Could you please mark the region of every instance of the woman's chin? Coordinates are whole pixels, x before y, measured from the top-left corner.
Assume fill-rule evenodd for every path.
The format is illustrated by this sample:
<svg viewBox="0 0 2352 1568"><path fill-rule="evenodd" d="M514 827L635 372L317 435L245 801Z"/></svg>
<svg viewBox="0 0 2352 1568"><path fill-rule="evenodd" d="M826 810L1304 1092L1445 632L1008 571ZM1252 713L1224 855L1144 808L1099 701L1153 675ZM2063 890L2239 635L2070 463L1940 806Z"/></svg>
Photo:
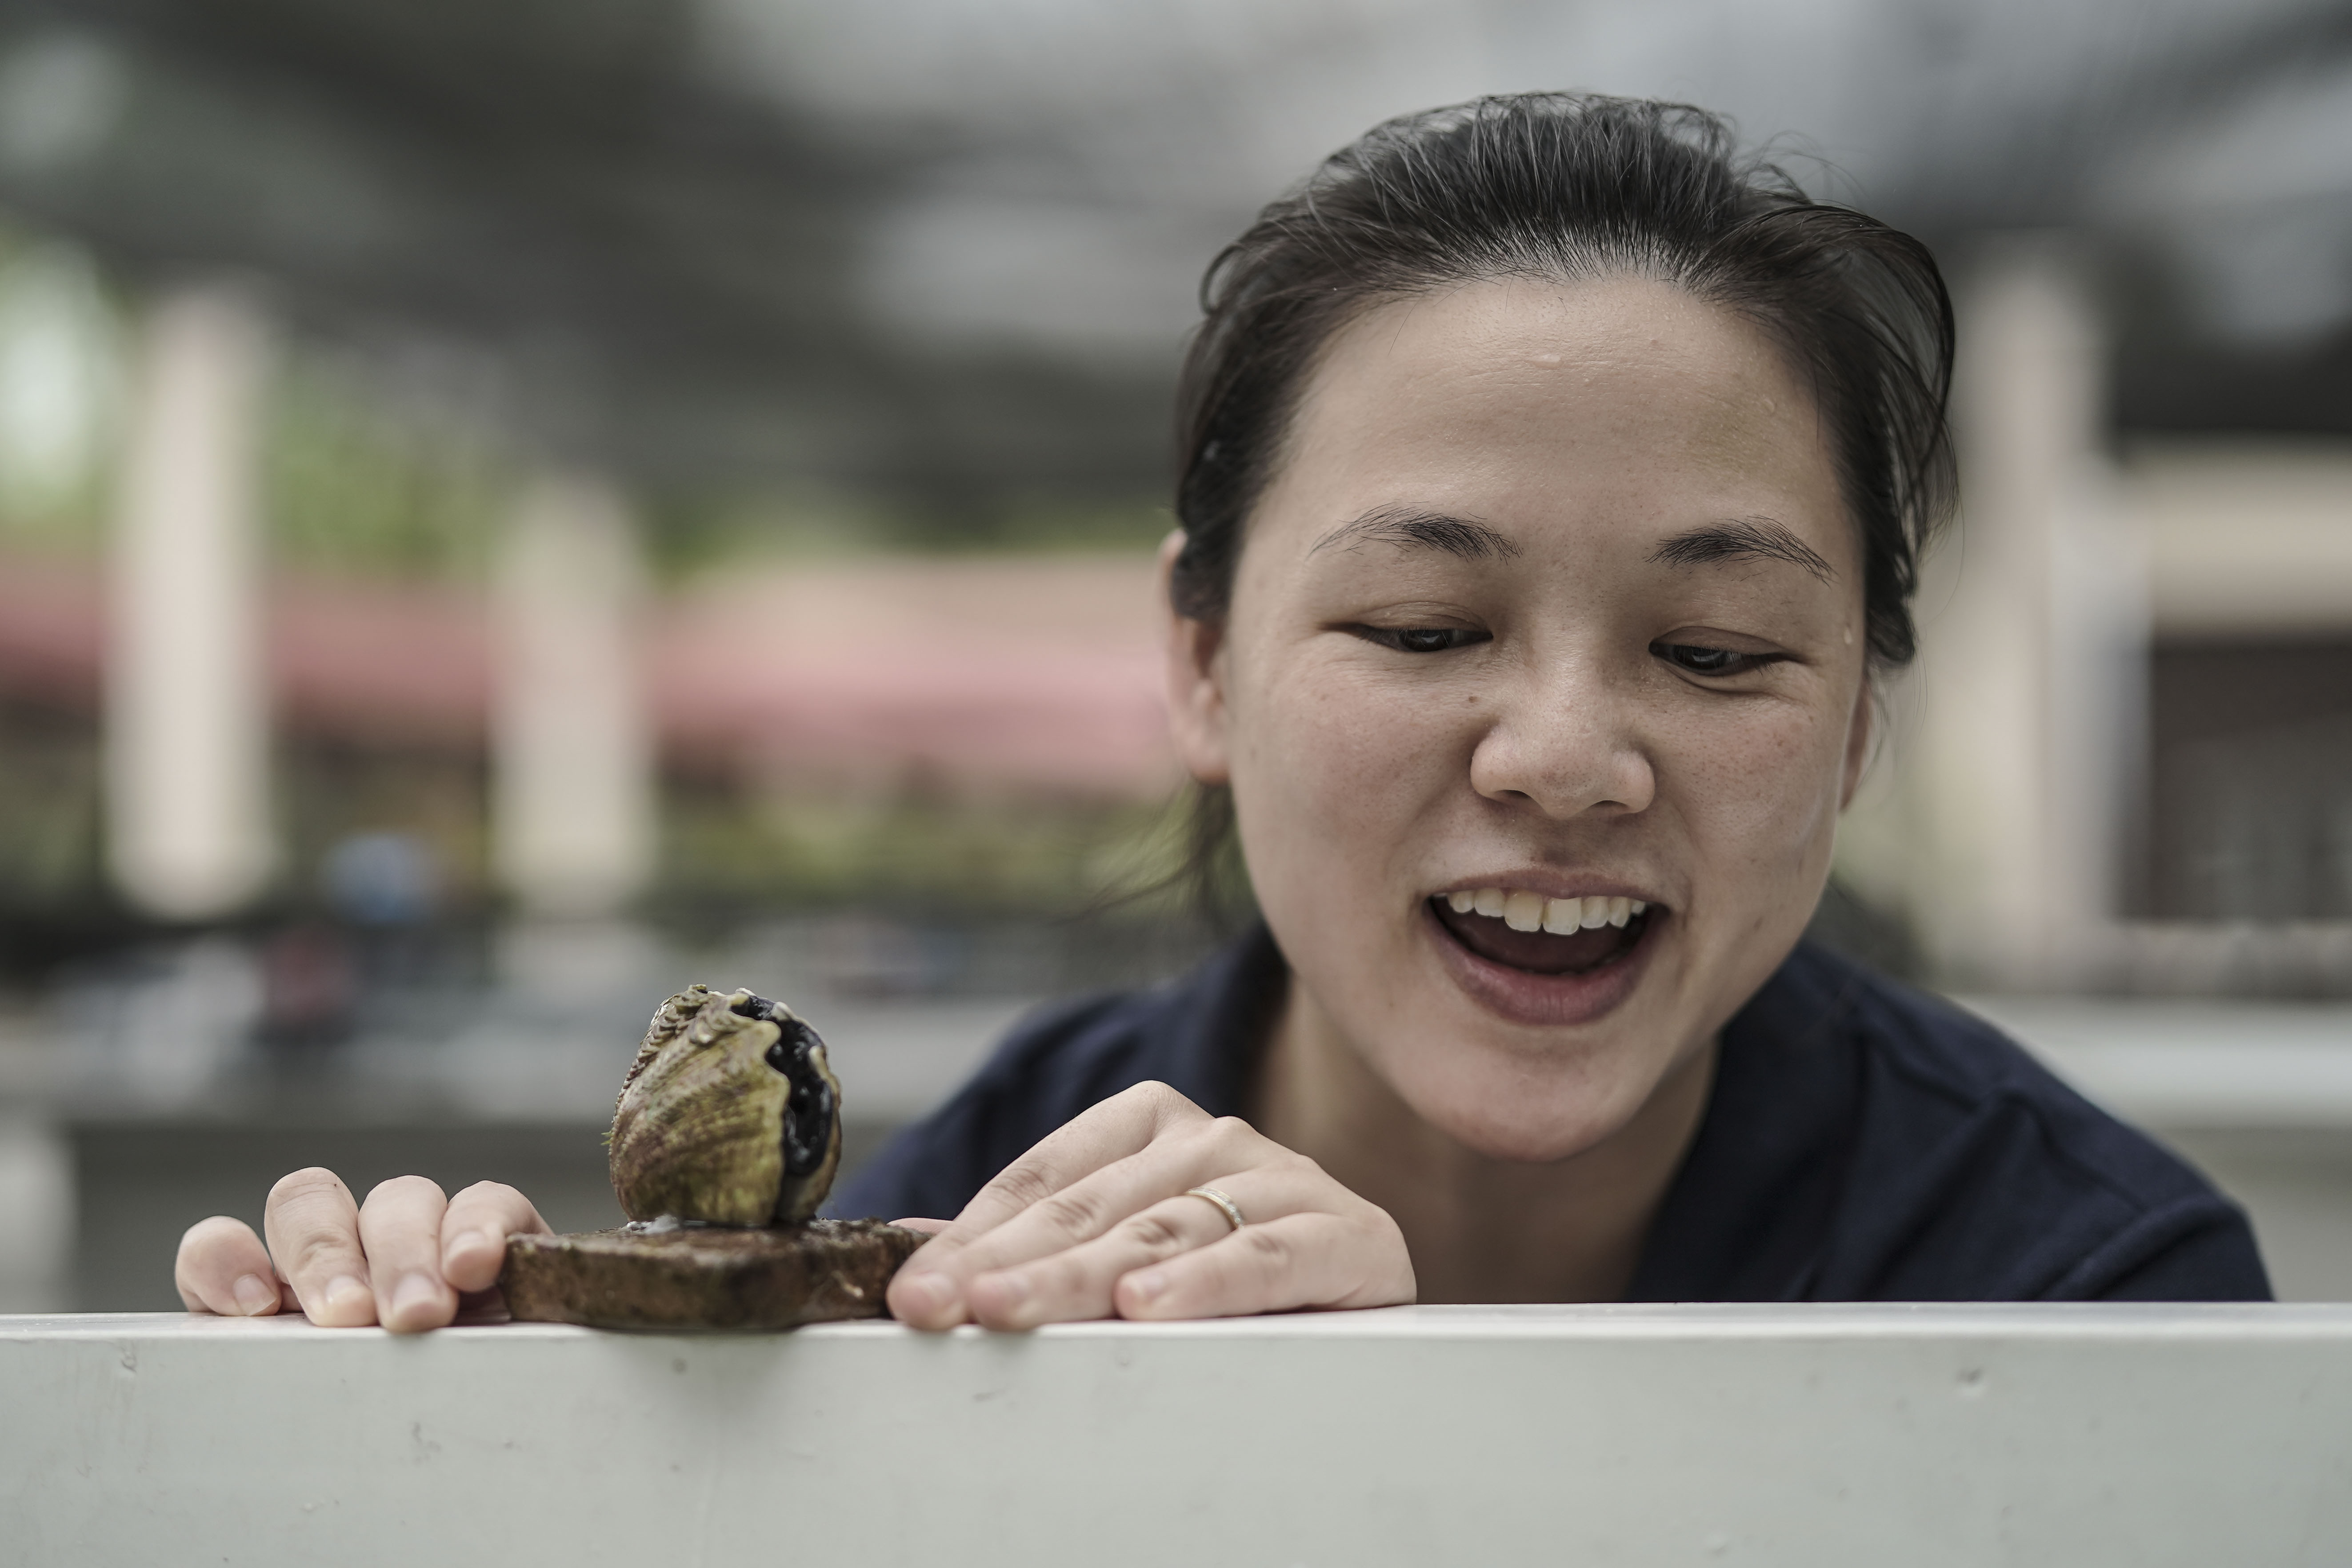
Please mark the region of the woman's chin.
<svg viewBox="0 0 2352 1568"><path fill-rule="evenodd" d="M1664 910L1654 910L1619 950L1593 967L1549 972L1519 966L1475 952L1442 919L1433 900L1426 900L1420 914L1420 933L1454 986L1484 1012L1511 1024L1541 1028L1572 1027L1599 1022L1622 1007L1641 984L1673 921Z"/></svg>

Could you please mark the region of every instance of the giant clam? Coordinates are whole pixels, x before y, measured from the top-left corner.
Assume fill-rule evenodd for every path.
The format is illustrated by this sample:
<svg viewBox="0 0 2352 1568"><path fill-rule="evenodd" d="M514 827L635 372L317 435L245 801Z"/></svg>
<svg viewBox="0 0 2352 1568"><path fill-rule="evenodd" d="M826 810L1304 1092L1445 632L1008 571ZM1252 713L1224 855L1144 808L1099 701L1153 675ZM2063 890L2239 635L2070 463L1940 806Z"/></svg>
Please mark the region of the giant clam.
<svg viewBox="0 0 2352 1568"><path fill-rule="evenodd" d="M609 1140L611 1177L623 1210L634 1221L676 1220L734 1226L796 1223L813 1217L830 1188L841 1152L840 1092L821 1038L787 1007L741 989L723 995L698 984L671 998L656 1013L618 1097Z"/></svg>
<svg viewBox="0 0 2352 1568"><path fill-rule="evenodd" d="M698 984L667 1000L656 1014L623 1085L607 1140L613 1187L632 1225L610 1231L510 1237L500 1285L513 1318L628 1329L782 1329L814 1321L883 1315L891 1274L927 1237L873 1219L815 1219L841 1159L841 1094L821 1039L788 1008L742 989L721 994Z"/></svg>

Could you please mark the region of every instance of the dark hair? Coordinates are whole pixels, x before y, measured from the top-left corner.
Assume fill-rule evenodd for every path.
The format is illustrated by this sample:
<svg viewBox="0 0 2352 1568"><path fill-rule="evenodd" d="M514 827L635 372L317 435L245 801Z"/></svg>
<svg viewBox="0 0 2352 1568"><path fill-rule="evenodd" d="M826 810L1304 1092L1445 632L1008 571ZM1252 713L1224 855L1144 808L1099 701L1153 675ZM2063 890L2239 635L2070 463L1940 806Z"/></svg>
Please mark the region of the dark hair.
<svg viewBox="0 0 2352 1568"><path fill-rule="evenodd" d="M1190 618L1220 622L1227 610L1248 516L1273 474L1307 372L1333 332L1370 307L1466 281L1507 278L1570 280L1628 275L1665 281L1746 317L1776 338L1814 391L1863 547L1866 638L1874 665L1897 668L1916 651L1910 606L1921 550L1951 510L1957 486L1945 416L1953 349L1952 310L1937 266L1920 241L1852 209L1813 201L1777 165L1737 155L1733 132L1721 118L1688 106L1592 95L1538 93L1486 98L1380 124L1274 204L1211 264L1202 285L1202 322L1189 344L1179 389L1177 515L1188 536L1171 579L1174 609ZM1231 832L1231 805L1221 789L1195 795L1191 862L1198 888Z"/></svg>

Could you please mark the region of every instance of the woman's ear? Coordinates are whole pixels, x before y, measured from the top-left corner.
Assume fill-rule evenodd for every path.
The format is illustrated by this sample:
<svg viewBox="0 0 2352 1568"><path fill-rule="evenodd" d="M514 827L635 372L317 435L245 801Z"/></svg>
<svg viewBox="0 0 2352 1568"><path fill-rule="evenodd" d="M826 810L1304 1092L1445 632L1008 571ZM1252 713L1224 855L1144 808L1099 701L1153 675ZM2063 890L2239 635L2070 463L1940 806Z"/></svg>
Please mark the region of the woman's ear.
<svg viewBox="0 0 2352 1568"><path fill-rule="evenodd" d="M1175 563L1187 540L1184 530L1172 530L1160 546L1157 577L1158 596L1166 618L1164 687L1172 739L1179 756L1192 778L1213 786L1229 782L1224 698L1222 684L1223 627L1176 613L1170 591Z"/></svg>
<svg viewBox="0 0 2352 1568"><path fill-rule="evenodd" d="M1839 809L1842 814L1853 802L1869 761L1877 712L1874 698L1874 682L1865 669L1849 720L1849 731L1845 750Z"/></svg>

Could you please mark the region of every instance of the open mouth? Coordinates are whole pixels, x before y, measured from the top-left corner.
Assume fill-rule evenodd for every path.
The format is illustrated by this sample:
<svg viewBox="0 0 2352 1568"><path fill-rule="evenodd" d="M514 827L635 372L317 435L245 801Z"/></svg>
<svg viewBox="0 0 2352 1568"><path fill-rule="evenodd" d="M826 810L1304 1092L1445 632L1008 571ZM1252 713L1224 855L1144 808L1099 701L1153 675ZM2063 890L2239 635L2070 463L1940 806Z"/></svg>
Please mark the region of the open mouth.
<svg viewBox="0 0 2352 1568"><path fill-rule="evenodd" d="M1436 922L1468 952L1493 963L1537 975L1579 976L1609 967L1633 952L1663 909L1624 897L1594 896L1579 899L1548 899L1537 893L1489 887L1433 897L1428 902Z"/></svg>

